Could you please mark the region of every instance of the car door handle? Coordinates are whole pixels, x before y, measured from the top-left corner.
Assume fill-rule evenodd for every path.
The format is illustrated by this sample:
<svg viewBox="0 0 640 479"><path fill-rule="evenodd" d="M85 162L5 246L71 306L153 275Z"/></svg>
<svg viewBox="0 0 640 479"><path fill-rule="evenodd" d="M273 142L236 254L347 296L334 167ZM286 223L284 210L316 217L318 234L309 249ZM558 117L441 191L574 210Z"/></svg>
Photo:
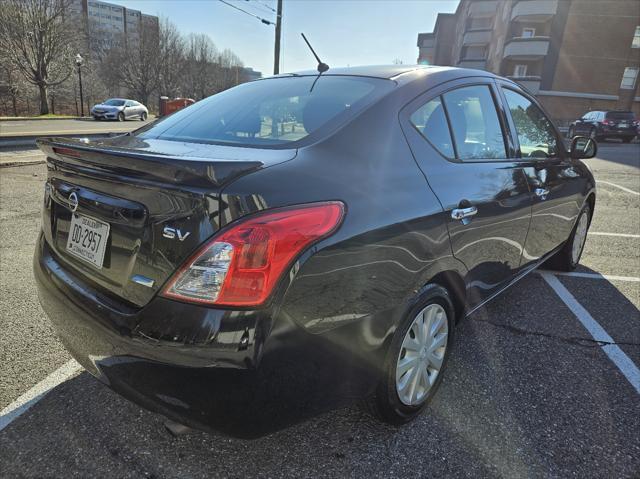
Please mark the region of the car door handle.
<svg viewBox="0 0 640 479"><path fill-rule="evenodd" d="M477 207L473 206L469 206L471 207L453 209L451 212L451 218L455 220L462 220L469 217L476 215L478 211Z"/></svg>
<svg viewBox="0 0 640 479"><path fill-rule="evenodd" d="M549 193L549 190L544 188L536 188L535 191L536 196L540 197L544 201Z"/></svg>

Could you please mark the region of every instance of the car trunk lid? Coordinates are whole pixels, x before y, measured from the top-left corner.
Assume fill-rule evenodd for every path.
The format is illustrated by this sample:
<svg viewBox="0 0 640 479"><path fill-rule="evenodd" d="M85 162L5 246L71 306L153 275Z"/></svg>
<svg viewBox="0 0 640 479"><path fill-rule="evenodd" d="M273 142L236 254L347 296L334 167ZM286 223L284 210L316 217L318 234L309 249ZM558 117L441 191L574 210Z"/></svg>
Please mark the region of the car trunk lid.
<svg viewBox="0 0 640 479"><path fill-rule="evenodd" d="M46 186L43 225L46 240L62 265L114 296L136 306L144 306L189 254L220 227L220 192L227 183L240 176L294 158L297 150L274 150L197 144L153 139L143 139L127 135L119 137L93 141L52 138L40 139L37 144L47 154L49 175ZM95 224L109 224L102 264L92 264L68 249L72 225L82 217Z"/></svg>

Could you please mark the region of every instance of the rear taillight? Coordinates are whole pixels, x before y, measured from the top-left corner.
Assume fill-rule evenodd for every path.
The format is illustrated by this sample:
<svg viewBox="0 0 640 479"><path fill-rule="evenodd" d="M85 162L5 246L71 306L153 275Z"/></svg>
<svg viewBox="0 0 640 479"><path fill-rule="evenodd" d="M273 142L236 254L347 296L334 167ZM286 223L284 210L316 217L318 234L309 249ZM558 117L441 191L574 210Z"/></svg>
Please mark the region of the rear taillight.
<svg viewBox="0 0 640 479"><path fill-rule="evenodd" d="M614 123L614 122L610 120L604 119L603 121L602 119L602 124L605 125L613 125Z"/></svg>
<svg viewBox="0 0 640 479"><path fill-rule="evenodd" d="M297 256L311 245L335 232L341 223L345 212L344 204L336 201L310 204L265 211L238 222L216 235L194 254L170 280L161 293L165 297L191 302L223 306L255 307L265 303L275 288L280 278Z"/></svg>

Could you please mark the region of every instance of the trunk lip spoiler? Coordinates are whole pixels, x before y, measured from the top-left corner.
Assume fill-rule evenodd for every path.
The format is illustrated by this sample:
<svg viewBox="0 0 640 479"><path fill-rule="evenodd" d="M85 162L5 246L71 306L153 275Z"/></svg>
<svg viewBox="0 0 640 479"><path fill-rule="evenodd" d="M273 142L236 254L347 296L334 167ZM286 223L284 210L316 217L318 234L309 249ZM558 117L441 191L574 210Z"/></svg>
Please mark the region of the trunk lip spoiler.
<svg viewBox="0 0 640 479"><path fill-rule="evenodd" d="M107 162L96 162L96 160L73 157L55 152L56 147L76 150L97 155L106 155L123 159L136 159L149 161L167 166L172 166L190 173L194 176L205 179L207 184L219 188L241 176L277 164L292 160L297 156L298 149L280 150L284 157L274 161L255 159L205 157L190 155L179 155L163 153L158 151L137 151L133 148L127 148L93 144L89 140L80 138L52 137L41 137L36 139L36 144L48 157L56 162L61 161L79 164L85 167L93 165L103 167L108 166ZM151 171L146 172L131 167L131 171L157 176L164 181L176 184L183 182L185 178L174 178ZM212 165L218 165L222 171L218 175L209 170ZM119 167L113 163L112 167Z"/></svg>

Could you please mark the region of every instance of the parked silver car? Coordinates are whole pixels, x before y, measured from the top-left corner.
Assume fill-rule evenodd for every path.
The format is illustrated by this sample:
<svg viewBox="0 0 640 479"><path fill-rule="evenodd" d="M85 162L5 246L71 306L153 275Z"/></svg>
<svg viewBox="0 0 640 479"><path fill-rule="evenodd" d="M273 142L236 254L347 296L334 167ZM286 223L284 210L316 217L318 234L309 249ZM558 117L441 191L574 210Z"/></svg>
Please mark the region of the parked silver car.
<svg viewBox="0 0 640 479"><path fill-rule="evenodd" d="M148 116L148 109L142 104L134 100L117 98L113 98L105 101L92 107L91 114L95 120L105 119L123 121L127 119L138 119L145 121Z"/></svg>

